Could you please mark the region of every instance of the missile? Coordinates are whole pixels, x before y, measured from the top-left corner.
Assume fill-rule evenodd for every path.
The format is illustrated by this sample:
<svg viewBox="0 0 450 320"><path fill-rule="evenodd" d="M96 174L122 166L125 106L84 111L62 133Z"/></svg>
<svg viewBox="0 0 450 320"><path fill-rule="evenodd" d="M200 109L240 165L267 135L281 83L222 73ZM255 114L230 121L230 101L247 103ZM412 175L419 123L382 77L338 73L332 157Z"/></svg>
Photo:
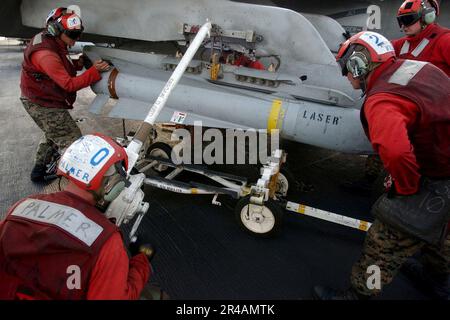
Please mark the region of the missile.
<svg viewBox="0 0 450 320"><path fill-rule="evenodd" d="M304 84L300 78L287 74L283 74L228 65L221 65L221 74L217 80L211 80L210 63L193 59L187 66L187 70L168 98L166 106L160 112L155 121L159 123L171 122L183 125L194 125L194 122L201 121L204 127L251 129L279 129L281 138L346 153L367 154L372 153L372 148L364 133L360 120L360 111L351 97L337 90ZM147 54L108 48L85 47L85 53L92 58L102 57L112 62L114 68L103 76L101 80L91 87L97 95L90 107L91 112L99 114L112 97L115 106L106 114L110 117L138 120L145 120L153 104L157 99L180 60L157 54Z"/></svg>

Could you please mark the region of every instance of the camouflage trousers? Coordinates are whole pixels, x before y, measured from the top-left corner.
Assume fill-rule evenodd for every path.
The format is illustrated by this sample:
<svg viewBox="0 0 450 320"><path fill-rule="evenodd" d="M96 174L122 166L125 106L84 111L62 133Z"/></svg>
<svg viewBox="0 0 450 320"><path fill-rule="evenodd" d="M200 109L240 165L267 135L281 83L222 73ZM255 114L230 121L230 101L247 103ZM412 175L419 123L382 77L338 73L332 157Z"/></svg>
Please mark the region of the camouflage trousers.
<svg viewBox="0 0 450 320"><path fill-rule="evenodd" d="M57 146L59 150L65 148L80 137L81 137L81 132L76 123L71 116L67 109L49 108L44 107L32 102L25 98L21 97L22 104L27 112L38 126L43 131L44 135L41 140L38 147L35 158L35 164L40 165L46 165L48 157L52 154L53 147Z"/></svg>
<svg viewBox="0 0 450 320"><path fill-rule="evenodd" d="M380 293L385 285L389 284L396 275L403 263L410 257L417 253L421 254L420 258L425 269L431 273L438 275L450 274L450 235L448 234L444 242L441 246L437 246L431 245L419 239L398 231L379 221L375 220L368 232L364 244L362 255L359 260L352 268L351 281L352 287L359 293L366 296L374 296ZM368 280L375 273L368 267L375 266L379 267L380 273L381 287L369 289Z"/></svg>
<svg viewBox="0 0 450 320"><path fill-rule="evenodd" d="M368 156L365 163L365 173L366 177L373 181L377 179L379 175L383 172L384 168L383 164L379 156L379 155L374 154Z"/></svg>

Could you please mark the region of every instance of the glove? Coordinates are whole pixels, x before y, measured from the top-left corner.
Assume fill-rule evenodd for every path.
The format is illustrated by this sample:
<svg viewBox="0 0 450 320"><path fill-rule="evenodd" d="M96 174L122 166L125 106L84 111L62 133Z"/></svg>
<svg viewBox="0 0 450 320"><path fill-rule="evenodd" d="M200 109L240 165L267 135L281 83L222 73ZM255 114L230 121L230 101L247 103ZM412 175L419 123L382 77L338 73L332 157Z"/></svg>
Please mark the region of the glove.
<svg viewBox="0 0 450 320"><path fill-rule="evenodd" d="M144 243L139 239L138 238L135 242L131 242L129 245L129 250L131 255L134 256L143 253L144 253L150 262L155 253L155 250L152 245L148 244L149 243Z"/></svg>
<svg viewBox="0 0 450 320"><path fill-rule="evenodd" d="M83 54L80 58L82 62L84 67L86 68L84 69L88 69L93 66L93 63L92 62L87 55Z"/></svg>
<svg viewBox="0 0 450 320"><path fill-rule="evenodd" d="M349 31L347 30L343 33L342 34L346 40L350 39L351 37L351 35Z"/></svg>
<svg viewBox="0 0 450 320"><path fill-rule="evenodd" d="M385 177L384 181L385 193L387 193L387 197L389 198L393 198L396 194L395 184L394 180L390 174L389 174Z"/></svg>

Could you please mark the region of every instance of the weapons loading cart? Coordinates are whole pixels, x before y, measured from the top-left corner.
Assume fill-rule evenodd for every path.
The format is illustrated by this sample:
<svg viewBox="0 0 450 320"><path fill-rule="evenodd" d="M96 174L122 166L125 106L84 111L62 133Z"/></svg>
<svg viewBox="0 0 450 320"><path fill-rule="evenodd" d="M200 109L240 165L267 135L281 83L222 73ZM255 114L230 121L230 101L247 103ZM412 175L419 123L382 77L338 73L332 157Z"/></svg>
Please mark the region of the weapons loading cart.
<svg viewBox="0 0 450 320"><path fill-rule="evenodd" d="M168 160L170 156L167 146L160 143L158 149L156 144L148 143L148 139L152 140L152 133L153 127L170 94L177 84L185 71L194 68L190 64L196 52L212 28L211 22L206 22L202 27L195 30L189 46L183 57L172 66L173 72L154 104L150 109L141 126L131 140L122 140L129 156L129 172L138 165L140 174L134 175L140 177L134 179L135 183L129 189L136 189L137 185L145 184L168 191L187 194L209 194L214 195L212 203L216 205L220 205L216 198L220 195L227 195L239 200L235 208L235 213L241 226L251 234L259 236L269 236L278 232L281 226L284 209L305 214L329 221L356 228L366 230L370 223L326 212L284 200L289 188L289 182L286 176L279 172L287 157L283 150L275 150L269 160L261 169L261 176L255 185L249 185L246 178L210 170L194 165L176 165ZM184 170L209 178L222 186L219 187L192 182L190 184L174 180ZM118 200L117 205L113 202L108 211L113 212L119 208L118 212L123 212L115 220L127 223L135 214L126 214L122 203ZM165 177L144 176L143 172L152 167L167 168L175 169ZM114 93L109 97L117 99L114 82L118 72L113 70L108 81L108 89ZM145 213L143 209L136 220L129 237L133 237ZM210 69L212 79L217 76L218 69L213 59L213 64ZM98 96L99 102L93 101L93 107L104 104L104 96ZM134 206L139 207L136 200ZM131 193L128 198L132 199Z"/></svg>
<svg viewBox="0 0 450 320"><path fill-rule="evenodd" d="M159 176L147 176L144 182L147 185L172 192L192 195L209 194L213 195L212 204L220 206L222 204L217 200L219 195L229 196L237 200L234 210L235 217L242 229L257 237L269 237L277 235L281 230L285 210L291 213L300 214L342 225L363 231L367 231L371 225L369 222L318 209L289 200L290 191L297 183L290 172L284 166L287 160L287 154L282 150L275 150L267 163L260 168L261 176L255 185L249 184L247 178L226 173L209 170L204 165L176 165L171 160L171 141L157 137L156 142L149 146L146 156L137 162L136 167L142 173L152 169ZM223 186L219 187L193 182L188 183L174 180L184 171L189 172L208 178ZM159 131L171 131L172 124L157 125Z"/></svg>

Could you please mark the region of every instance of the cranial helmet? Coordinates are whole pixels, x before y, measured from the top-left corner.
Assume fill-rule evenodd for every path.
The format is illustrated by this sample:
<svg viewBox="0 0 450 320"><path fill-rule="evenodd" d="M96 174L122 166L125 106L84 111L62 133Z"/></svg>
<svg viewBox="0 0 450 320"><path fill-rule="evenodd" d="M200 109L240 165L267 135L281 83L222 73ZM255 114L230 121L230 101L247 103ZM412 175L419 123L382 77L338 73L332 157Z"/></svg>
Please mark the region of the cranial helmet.
<svg viewBox="0 0 450 320"><path fill-rule="evenodd" d="M377 65L395 57L395 51L390 41L380 34L369 31L363 31L351 37L342 44L336 57L336 61L339 63L344 77L348 72L352 73L354 78L362 78L368 74ZM363 47L364 50L357 50L358 47Z"/></svg>
<svg viewBox="0 0 450 320"><path fill-rule="evenodd" d="M431 6L428 5L426 0L407 0L402 3L399 9L397 14L397 18L400 28L403 26L407 27L417 22L417 21L421 21L423 25L428 25L434 22L439 14L439 5L437 0L428 0L428 2Z"/></svg>
<svg viewBox="0 0 450 320"><path fill-rule="evenodd" d="M58 166L57 174L65 177L71 181L80 188L85 190L92 191L98 198L110 202L117 197L127 184L126 174L128 167L128 157L125 149L109 137L100 134L84 135L69 146L60 159Z"/></svg>
<svg viewBox="0 0 450 320"><path fill-rule="evenodd" d="M59 7L52 10L49 14L46 20L46 24L48 32L55 37L60 35L62 33L66 34L68 37L74 40L78 40L80 37L84 29L81 19L77 14L63 7Z"/></svg>
<svg viewBox="0 0 450 320"><path fill-rule="evenodd" d="M49 22L55 21L65 13L66 13L67 8L63 7L57 7L59 8L55 8L50 11L46 19L46 24L47 26Z"/></svg>

